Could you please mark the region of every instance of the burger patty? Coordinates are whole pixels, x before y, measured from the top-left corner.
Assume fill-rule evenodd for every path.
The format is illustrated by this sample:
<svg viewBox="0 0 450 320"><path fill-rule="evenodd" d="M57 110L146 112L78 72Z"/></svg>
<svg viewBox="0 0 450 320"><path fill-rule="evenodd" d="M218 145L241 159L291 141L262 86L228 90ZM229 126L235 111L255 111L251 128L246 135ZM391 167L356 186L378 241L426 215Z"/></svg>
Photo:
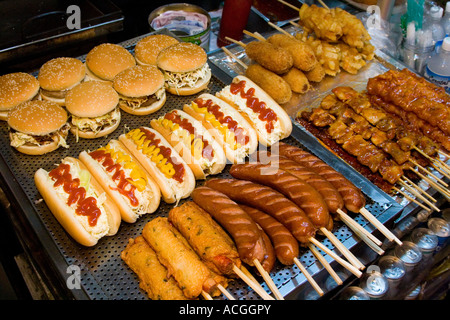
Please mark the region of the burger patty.
<svg viewBox="0 0 450 320"><path fill-rule="evenodd" d="M23 145L33 145L42 146L46 144L53 143L55 136L58 136L60 141L61 145L66 146L65 139L67 137L70 127L71 126L67 123L58 130L49 134L40 136L38 135L34 135L22 133L10 128L11 144L12 146L17 147Z"/></svg>
<svg viewBox="0 0 450 320"><path fill-rule="evenodd" d="M159 100L155 94L152 95L143 97L131 98L124 98L122 96L119 102L119 105L134 109L143 108L151 105Z"/></svg>

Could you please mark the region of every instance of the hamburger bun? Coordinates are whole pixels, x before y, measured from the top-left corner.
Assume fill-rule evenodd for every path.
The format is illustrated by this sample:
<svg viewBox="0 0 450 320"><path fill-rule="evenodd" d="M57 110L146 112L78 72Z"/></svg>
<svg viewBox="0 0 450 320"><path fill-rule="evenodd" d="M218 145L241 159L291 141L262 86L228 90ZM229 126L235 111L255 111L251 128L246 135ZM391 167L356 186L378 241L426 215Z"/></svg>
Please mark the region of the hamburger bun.
<svg viewBox="0 0 450 320"><path fill-rule="evenodd" d="M67 57L58 57L50 60L43 64L39 70L38 79L41 88L40 92L42 99L54 102L64 106L65 100L65 95L67 91L83 81L86 75L86 68L82 61L75 58Z"/></svg>
<svg viewBox="0 0 450 320"><path fill-rule="evenodd" d="M136 62L140 65L156 65L157 57L160 51L169 46L175 44L179 42L178 40L168 35L159 34L157 35L150 35L140 40L136 45L134 50Z"/></svg>
<svg viewBox="0 0 450 320"><path fill-rule="evenodd" d="M123 47L119 45L110 43L104 43L95 47L87 54L86 59L87 74L90 81L91 80L112 81L117 74L126 69L135 65L136 61L131 53Z"/></svg>
<svg viewBox="0 0 450 320"><path fill-rule="evenodd" d="M28 73L19 72L15 73L11 73L0 76L0 120L7 120L8 112L10 110L21 103L31 100L37 96L39 92L39 83L37 79Z"/></svg>
<svg viewBox="0 0 450 320"><path fill-rule="evenodd" d="M113 132L119 125L120 121L120 111L117 109L118 115L115 121L103 126L98 130L89 129L85 130L80 129L74 122L74 117L79 118L88 118L95 121L96 118L102 117L110 113L115 113L118 105L119 97L117 93L110 84L104 82L94 81L87 81L76 86L67 93L66 98L66 107L68 111L72 116L72 122L71 132L79 137L91 139L101 137Z"/></svg>
<svg viewBox="0 0 450 320"><path fill-rule="evenodd" d="M67 124L68 116L64 108L56 104L47 101L37 100L31 100L23 103L17 106L10 111L8 117L8 124L11 129L10 134L11 144L20 152L31 155L38 155L47 153L56 150L61 144L61 140L67 136L68 130L62 131L58 134L55 134ZM25 143L16 144L15 132L31 136L42 137L49 135L49 139L45 139L39 143L39 137L34 144L29 141L21 141Z"/></svg>
<svg viewBox="0 0 450 320"><path fill-rule="evenodd" d="M207 63L207 55L203 48L192 43L186 42L180 42L163 49L159 54L157 58L157 66L164 71L166 82L166 90L171 93L177 95L192 95L199 92L208 86L211 76L211 72ZM174 74L178 74L178 76L171 76Z"/></svg>
<svg viewBox="0 0 450 320"><path fill-rule="evenodd" d="M120 95L119 105L121 109L128 113L136 115L147 115L160 109L164 104L166 100L166 95L164 87L164 76L160 70L154 65L142 66L144 65L137 65L121 72L114 78L113 87Z"/></svg>

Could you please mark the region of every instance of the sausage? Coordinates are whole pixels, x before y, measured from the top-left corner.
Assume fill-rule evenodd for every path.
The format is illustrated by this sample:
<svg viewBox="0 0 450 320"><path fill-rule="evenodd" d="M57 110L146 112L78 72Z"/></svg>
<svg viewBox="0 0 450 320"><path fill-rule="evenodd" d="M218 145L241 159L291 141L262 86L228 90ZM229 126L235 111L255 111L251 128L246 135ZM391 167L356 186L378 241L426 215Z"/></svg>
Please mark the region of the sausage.
<svg viewBox="0 0 450 320"><path fill-rule="evenodd" d="M338 191L331 183L315 172L310 168L304 166L294 161L283 156L279 156L274 160L270 159L270 164L273 166L277 166L281 169L287 171L292 174L308 183L316 189L322 196L326 203L330 213L336 213L340 209L342 210L344 207L344 202L341 195Z"/></svg>
<svg viewBox="0 0 450 320"><path fill-rule="evenodd" d="M241 264L236 246L231 238L209 214L192 201L188 201L181 205L170 210L168 216L169 220L180 232L187 240L192 247L207 266L212 270L217 273L229 276L235 275L233 269L234 265L239 268Z"/></svg>
<svg viewBox="0 0 450 320"><path fill-rule="evenodd" d="M355 186L341 174L335 170L330 166L315 156L297 147L286 144L287 143L280 142L275 148L275 151L278 146L279 155L284 156L302 165L311 169L315 172L323 177L333 185L338 190L342 197L346 208L352 212L359 212L359 210L365 206L365 198L360 189Z"/></svg>
<svg viewBox="0 0 450 320"><path fill-rule="evenodd" d="M311 86L308 79L305 74L300 70L294 67L290 69L287 73L283 74L282 77L289 85L292 91L293 92L302 94L308 91L311 87Z"/></svg>
<svg viewBox="0 0 450 320"><path fill-rule="evenodd" d="M286 171L272 166L270 164L252 163L246 163L244 164L233 164L229 172L234 178L246 180L261 184L273 188L287 197L303 210L316 228L328 227L331 219L329 213L328 208L323 198L319 192L309 184Z"/></svg>
<svg viewBox="0 0 450 320"><path fill-rule="evenodd" d="M206 187L197 187L191 195L194 202L200 207L207 212L226 230L230 233L236 244L240 259L252 267L255 259L262 263L266 256L265 247L261 233L255 222L251 219L249 215L244 211L232 200L224 194L219 191Z"/></svg>
<svg viewBox="0 0 450 320"><path fill-rule="evenodd" d="M298 242L292 234L286 227L271 216L255 208L240 204L240 207L248 213L256 223L258 223L269 237L274 247L277 259L284 265L290 265L294 264L294 258L299 256L299 249Z"/></svg>
<svg viewBox="0 0 450 320"><path fill-rule="evenodd" d="M275 264L276 260L276 256L274 248L272 243L269 237L259 225L257 225L260 230L265 248L266 252L266 255L261 265L265 271L270 272L273 268Z"/></svg>
<svg viewBox="0 0 450 320"><path fill-rule="evenodd" d="M265 41L252 41L245 46L245 51L248 57L265 68L277 74L282 74L288 71L293 65L293 57L289 52L282 48Z"/></svg>
<svg viewBox="0 0 450 320"><path fill-rule="evenodd" d="M169 273L174 277L186 297L191 298L196 298L201 294L202 290L211 293L216 289L217 283L212 273L202 261L175 227L171 225L167 218L161 217L156 217L145 225L143 229L142 234L147 242L156 253L160 262L167 268Z"/></svg>
<svg viewBox="0 0 450 320"><path fill-rule="evenodd" d="M286 227L302 245L308 245L310 237L314 237L316 230L313 224L302 209L282 194L269 187L248 181L233 179L222 179L214 178L204 182L207 187L217 190L225 194L231 199L237 202L254 207L268 213L276 219Z"/></svg>

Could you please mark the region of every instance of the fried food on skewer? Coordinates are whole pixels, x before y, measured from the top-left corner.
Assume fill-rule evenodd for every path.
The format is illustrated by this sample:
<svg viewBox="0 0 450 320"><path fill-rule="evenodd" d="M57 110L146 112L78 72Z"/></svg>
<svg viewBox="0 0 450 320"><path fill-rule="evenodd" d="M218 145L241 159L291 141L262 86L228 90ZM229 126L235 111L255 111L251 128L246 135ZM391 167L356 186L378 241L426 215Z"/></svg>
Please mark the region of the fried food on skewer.
<svg viewBox="0 0 450 320"><path fill-rule="evenodd" d="M265 41L252 41L245 46L245 51L248 57L267 69L277 74L282 74L288 71L293 65L293 58L290 52L281 47L273 45L269 42Z"/></svg>

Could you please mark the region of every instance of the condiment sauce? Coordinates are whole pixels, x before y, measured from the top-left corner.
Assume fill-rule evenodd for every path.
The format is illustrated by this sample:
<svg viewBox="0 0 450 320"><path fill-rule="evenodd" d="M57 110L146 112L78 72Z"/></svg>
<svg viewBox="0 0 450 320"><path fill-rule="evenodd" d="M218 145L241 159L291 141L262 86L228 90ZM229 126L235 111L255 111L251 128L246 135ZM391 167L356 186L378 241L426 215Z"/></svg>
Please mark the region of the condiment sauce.
<svg viewBox="0 0 450 320"><path fill-rule="evenodd" d="M274 128L274 123L277 119L276 113L271 109L267 107L266 103L265 103L254 96L255 92L255 88L251 88L245 92L245 81L240 81L236 83L231 83L230 87L230 91L233 95L237 95L239 93L242 98L246 99L246 106L254 112L258 114L258 118L262 121L266 121L266 129L268 133L272 132Z"/></svg>
<svg viewBox="0 0 450 320"><path fill-rule="evenodd" d="M108 153L103 150L97 150L90 153L89 154L93 159L102 164L107 172L115 172L112 176L113 181L115 182L117 186L116 190L129 199L132 206L135 207L139 204L139 202L135 195L136 187L133 185L126 179L124 170L122 170L122 166L120 164L116 164L109 153Z"/></svg>
<svg viewBox="0 0 450 320"><path fill-rule="evenodd" d="M80 179L78 178L73 179L70 173L70 165L68 164L61 163L58 167L50 171L49 176L55 181L54 186L55 187L63 186L63 190L69 195L67 203L70 206L77 202L77 205L75 212L76 214L87 217L90 226L95 226L102 211L97 207L97 200L93 197L86 197L86 191L84 187L80 187Z"/></svg>
<svg viewBox="0 0 450 320"><path fill-rule="evenodd" d="M224 115L224 113L220 111L220 107L216 104L210 99L206 100L202 99L195 99L194 101L198 106L200 108L206 108L209 113L213 114L218 121L222 124L227 126L230 131L234 133L236 142L242 145L248 144L249 140L249 136L245 135L243 129L238 126L238 123L229 116Z"/></svg>

